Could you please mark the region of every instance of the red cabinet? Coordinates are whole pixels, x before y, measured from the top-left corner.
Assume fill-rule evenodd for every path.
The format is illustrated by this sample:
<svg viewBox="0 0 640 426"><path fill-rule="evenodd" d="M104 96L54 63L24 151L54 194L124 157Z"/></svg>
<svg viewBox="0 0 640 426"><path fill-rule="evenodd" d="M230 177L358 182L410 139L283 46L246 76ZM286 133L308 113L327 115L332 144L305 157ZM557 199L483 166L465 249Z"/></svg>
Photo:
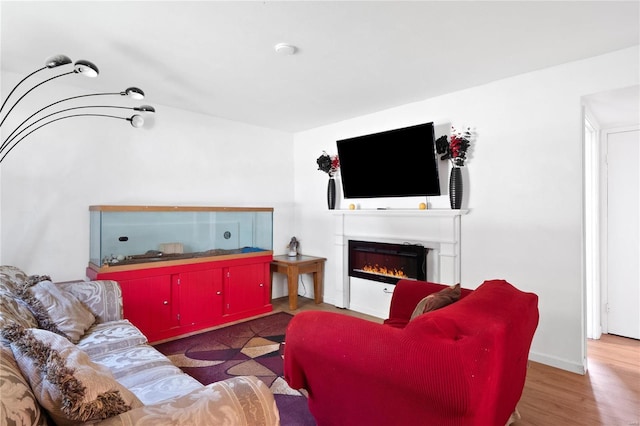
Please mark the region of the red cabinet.
<svg viewBox="0 0 640 426"><path fill-rule="evenodd" d="M91 279L106 279L118 281L122 289L124 318L128 319L142 331L151 342L169 338L272 311L270 300L271 288L269 269L272 255L257 256L200 262L158 267L141 267L131 270L117 270L98 272L91 268L87 268L87 276Z"/></svg>

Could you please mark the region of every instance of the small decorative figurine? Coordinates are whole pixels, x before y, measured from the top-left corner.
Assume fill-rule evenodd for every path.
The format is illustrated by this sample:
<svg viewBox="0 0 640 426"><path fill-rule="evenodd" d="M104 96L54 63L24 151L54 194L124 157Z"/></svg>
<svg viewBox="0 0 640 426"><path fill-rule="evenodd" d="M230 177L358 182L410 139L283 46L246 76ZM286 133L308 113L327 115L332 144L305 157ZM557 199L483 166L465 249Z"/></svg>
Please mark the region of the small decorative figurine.
<svg viewBox="0 0 640 426"><path fill-rule="evenodd" d="M294 237L296 236L292 237L288 245L289 251L288 256L291 257L296 257L298 254L299 241Z"/></svg>

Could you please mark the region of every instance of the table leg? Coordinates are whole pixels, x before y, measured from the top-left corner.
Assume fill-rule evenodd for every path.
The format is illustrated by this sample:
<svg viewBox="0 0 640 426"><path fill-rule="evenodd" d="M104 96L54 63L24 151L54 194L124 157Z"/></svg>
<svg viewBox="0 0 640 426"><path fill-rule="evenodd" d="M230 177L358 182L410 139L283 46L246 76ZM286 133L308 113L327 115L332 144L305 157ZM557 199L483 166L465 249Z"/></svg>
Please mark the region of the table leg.
<svg viewBox="0 0 640 426"><path fill-rule="evenodd" d="M273 286L274 280L273 282L274 273L273 269L270 269L270 284L271 282L270 289L270 304L273 299Z"/></svg>
<svg viewBox="0 0 640 426"><path fill-rule="evenodd" d="M289 306L290 310L296 310L297 308L298 279L298 267L291 265L287 269L288 292L289 294Z"/></svg>
<svg viewBox="0 0 640 426"><path fill-rule="evenodd" d="M323 282L323 264L321 261L318 266L318 270L313 274L314 282L314 299L316 304L322 303L322 290L321 285Z"/></svg>

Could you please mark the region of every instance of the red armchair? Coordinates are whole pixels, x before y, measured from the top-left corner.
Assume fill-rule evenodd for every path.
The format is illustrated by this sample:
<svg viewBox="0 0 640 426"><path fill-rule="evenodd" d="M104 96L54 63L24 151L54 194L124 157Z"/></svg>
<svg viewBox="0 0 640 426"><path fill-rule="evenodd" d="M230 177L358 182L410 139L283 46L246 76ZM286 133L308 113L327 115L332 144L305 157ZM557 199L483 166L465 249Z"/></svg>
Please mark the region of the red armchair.
<svg viewBox="0 0 640 426"><path fill-rule="evenodd" d="M460 300L446 307L422 315L409 322L412 311L423 297L446 287L438 284L412 281L398 281L392 300L389 319L382 324L334 313L311 311L299 313L291 321L287 329L284 362L284 376L291 388L308 390L310 410L319 425L423 425L446 426L451 425L502 426L506 424L522 394L530 345L538 322L537 295L520 291L505 281L497 280L485 282L474 291L463 289Z"/></svg>

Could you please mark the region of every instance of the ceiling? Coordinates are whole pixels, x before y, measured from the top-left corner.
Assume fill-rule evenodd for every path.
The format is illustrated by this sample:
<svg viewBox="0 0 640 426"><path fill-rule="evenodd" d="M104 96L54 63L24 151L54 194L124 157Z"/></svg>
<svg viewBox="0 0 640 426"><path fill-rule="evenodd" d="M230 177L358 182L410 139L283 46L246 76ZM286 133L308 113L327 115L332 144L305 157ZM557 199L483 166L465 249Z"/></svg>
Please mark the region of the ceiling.
<svg viewBox="0 0 640 426"><path fill-rule="evenodd" d="M164 105L289 132L296 132L520 74L640 44L640 2L528 1L406 1L264 1L45 1L0 1L0 66L5 70L25 75L43 65L46 58L59 53L96 63L102 73L86 87L96 91L118 91L134 85L146 91L148 102L160 108ZM298 46L296 55L286 56L275 54L274 45L283 41ZM87 84L81 76L69 76L66 82L80 85Z"/></svg>

